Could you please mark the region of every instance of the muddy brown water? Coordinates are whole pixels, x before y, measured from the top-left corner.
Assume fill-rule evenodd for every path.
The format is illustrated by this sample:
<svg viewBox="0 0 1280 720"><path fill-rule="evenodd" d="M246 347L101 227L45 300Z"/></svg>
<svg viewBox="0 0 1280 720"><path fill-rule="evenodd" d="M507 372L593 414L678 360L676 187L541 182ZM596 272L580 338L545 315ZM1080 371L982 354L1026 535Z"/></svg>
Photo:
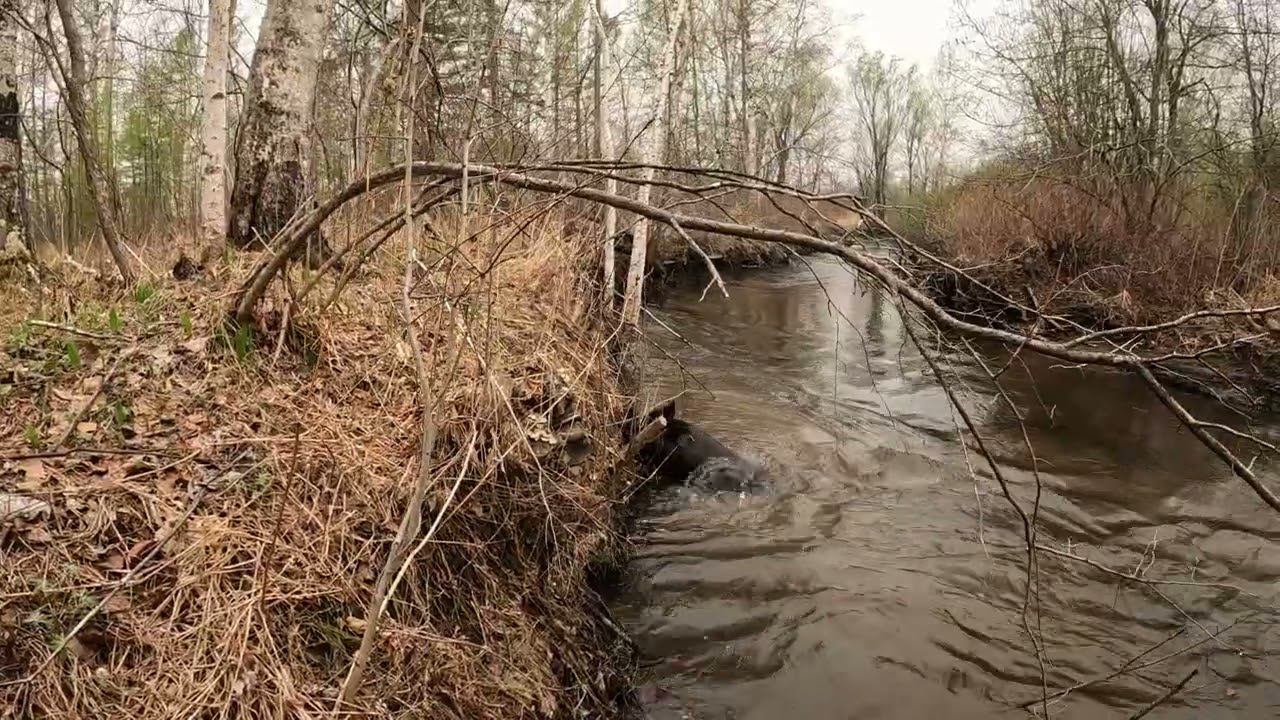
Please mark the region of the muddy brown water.
<svg viewBox="0 0 1280 720"><path fill-rule="evenodd" d="M634 538L639 545L613 609L639 644L643 668L639 695L650 718L981 718L1030 716L1018 706L1043 696L1042 674L1024 624L1025 550L1018 521L976 453L965 451L945 396L913 348L890 301L864 289L836 262L816 258L811 265L749 272L729 279L730 300L694 287L673 290L655 315L688 341L681 342L654 323L650 333L660 346L647 368L654 396L683 391L682 414L768 466L772 477L761 493L707 495L679 485L645 488ZM1044 557L1027 622L1044 637L1042 654L1049 693L1108 675L1130 663L1131 673L1077 690L1048 704L1053 718L1123 718L1141 710L1194 669L1199 672L1148 718L1280 717L1280 635L1273 610L1280 592L1280 520L1172 419L1140 385L1119 374L1062 367L1030 355L1011 362L992 351L993 367L1009 365L1002 384L1023 417L1036 459L1026 449L1020 424L973 359L947 355L977 423L1006 470L1019 500L1030 507L1038 468L1043 491L1037 524L1040 542L1147 578L1237 586L1164 585L1151 588L1117 579L1079 562ZM1187 397L1188 405L1207 419L1234 420L1230 413L1202 398ZM1254 466L1273 487L1280 487L1280 471L1259 458ZM1280 436L1280 419L1257 421L1260 434ZM666 355L677 358L706 388L689 379Z"/></svg>

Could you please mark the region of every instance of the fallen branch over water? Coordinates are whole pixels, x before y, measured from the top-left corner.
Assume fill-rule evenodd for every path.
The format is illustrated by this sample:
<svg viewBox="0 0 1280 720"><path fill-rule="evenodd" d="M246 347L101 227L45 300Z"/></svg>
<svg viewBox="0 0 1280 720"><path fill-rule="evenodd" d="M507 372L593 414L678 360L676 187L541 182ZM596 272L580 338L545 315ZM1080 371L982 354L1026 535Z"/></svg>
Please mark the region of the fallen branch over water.
<svg viewBox="0 0 1280 720"><path fill-rule="evenodd" d="M838 257L867 278L909 303L940 328L969 337L991 340L1010 348L1024 349L1071 363L1115 368L1137 373L1162 403L1207 447L1231 468L1263 502L1280 513L1280 496L1260 481L1256 474L1175 399L1149 369L1166 358L1143 356L1122 345L1097 350L1083 346L1082 337L1101 339L1120 334L1133 335L1166 330L1204 315L1192 313L1169 323L1111 330L1105 335L1086 331L1080 336L1057 341L1030 334L976 324L955 316L888 264L859 249L809 234L680 214L615 193L608 193L587 184L602 163L580 170L589 177L578 183L541 177L518 168L423 161L392 167L353 183L289 227L272 244L273 252L263 257L235 296L233 314L238 323L247 323L270 284L292 256L324 222L351 199L407 178L461 178L467 175L474 184L495 183L536 192L576 198L624 210L685 232L692 230L734 237L778 243ZM761 193L781 192L813 202L823 198L755 179L721 180L716 186L735 185ZM1247 316L1264 315L1275 307L1233 312ZM681 189L695 194L703 189L676 185ZM871 218L872 214L859 207L857 211Z"/></svg>

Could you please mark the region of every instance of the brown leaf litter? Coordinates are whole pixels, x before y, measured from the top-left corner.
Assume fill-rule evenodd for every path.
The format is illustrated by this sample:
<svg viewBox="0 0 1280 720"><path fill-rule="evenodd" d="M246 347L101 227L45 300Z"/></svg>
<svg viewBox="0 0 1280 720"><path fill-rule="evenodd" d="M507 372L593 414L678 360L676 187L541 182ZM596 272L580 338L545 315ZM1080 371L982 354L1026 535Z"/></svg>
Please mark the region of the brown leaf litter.
<svg viewBox="0 0 1280 720"><path fill-rule="evenodd" d="M7 307L0 367L0 693L0 717L269 718L328 716L362 630L370 597L413 484L422 411L394 306L403 258L390 249L327 310L315 292L299 313L285 314L286 292L269 297L248 349L222 326L227 298L253 255L187 283L156 276L149 298L54 271L41 284L0 296ZM433 518L463 466L463 445L475 433L479 447L434 538L415 559L387 612L363 688L343 716L447 718L599 717L611 709L622 686L612 655L625 645L598 615L601 604L584 582L589 564L613 553L620 397L606 353L608 330L597 320L594 251L545 217L514 235L517 218L461 244L459 261L436 264L416 284L417 331L430 360L441 406L435 417L441 433L424 514ZM100 335L94 355L67 350L77 339L62 330L22 322L33 315ZM457 376L447 376L451 348L459 353Z"/></svg>

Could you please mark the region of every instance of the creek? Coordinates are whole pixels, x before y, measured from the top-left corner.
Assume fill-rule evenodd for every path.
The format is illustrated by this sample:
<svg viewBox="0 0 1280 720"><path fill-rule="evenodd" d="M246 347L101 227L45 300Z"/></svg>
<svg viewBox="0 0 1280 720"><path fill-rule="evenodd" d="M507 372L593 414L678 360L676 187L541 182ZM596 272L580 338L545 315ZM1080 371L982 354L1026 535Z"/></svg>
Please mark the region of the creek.
<svg viewBox="0 0 1280 720"><path fill-rule="evenodd" d="M965 447L946 396L913 346L891 301L863 286L836 260L813 258L789 267L730 274L728 299L694 286L674 288L654 314L683 340L652 322L648 335L656 341L644 378L656 400L681 392L681 415L770 468L764 492L703 494L680 485L646 487L635 532L636 552L612 609L639 644L644 667L640 695L650 718L978 718L1030 716L1018 706L1042 696L1041 668L1023 620L1026 552L1021 526L976 450ZM1049 693L1114 672L1132 658L1130 670L1171 653L1172 658L1072 692L1049 704L1053 718L1123 718L1153 702L1192 669L1200 672L1149 718L1274 718L1280 715L1280 639L1274 611L1280 586L1280 521L1135 380L1120 373L1069 367L1027 353L1014 358L987 349L1018 419L979 364L966 353L943 352L940 359L1024 506L1031 508L1039 475L1039 542L1146 578L1236 586L1145 585L1108 575L1082 562L1043 555L1026 621L1043 640L1042 655ZM1203 397L1186 397L1187 406L1207 420L1239 422L1227 409ZM1255 468L1272 487L1280 487L1280 471L1258 458ZM1280 437L1280 419L1252 426L1266 437Z"/></svg>

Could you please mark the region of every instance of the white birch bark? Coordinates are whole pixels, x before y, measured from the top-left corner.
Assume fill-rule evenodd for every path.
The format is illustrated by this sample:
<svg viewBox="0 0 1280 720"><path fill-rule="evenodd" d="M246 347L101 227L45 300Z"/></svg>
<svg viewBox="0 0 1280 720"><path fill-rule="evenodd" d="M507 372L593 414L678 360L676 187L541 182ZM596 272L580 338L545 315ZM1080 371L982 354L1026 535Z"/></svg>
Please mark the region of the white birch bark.
<svg viewBox="0 0 1280 720"><path fill-rule="evenodd" d="M234 15L234 0L209 0L207 49L202 82L203 108L200 161L200 242L206 251L220 247L226 240L227 225L226 198L226 175L227 103L226 90L227 64L229 60L231 19Z"/></svg>
<svg viewBox="0 0 1280 720"><path fill-rule="evenodd" d="M668 96L676 65L677 42L686 12L687 0L676 0L677 4L668 35L664 53L657 107L653 116L656 131L644 154L643 162L650 166L642 171L645 182L640 185L637 198L639 202L648 204L651 193L651 185L655 172L652 166L663 158L669 129L664 121ZM634 327L638 327L642 308L642 295L649 231L649 221L642 218L636 225L632 246L623 309L623 321Z"/></svg>
<svg viewBox="0 0 1280 720"><path fill-rule="evenodd" d="M605 109L607 105L607 89L602 83L603 67L612 67L610 49L603 22L603 0L594 0L596 52L594 67L594 86L596 146L595 150L597 157L604 159L614 159L614 151L610 125L605 116ZM614 236L617 231L617 210L611 206L605 206L603 219L604 233L603 264L604 307L613 308L616 279ZM605 182L605 190L614 195L617 191L617 180L608 177Z"/></svg>
<svg viewBox="0 0 1280 720"><path fill-rule="evenodd" d="M24 235L20 207L20 179L21 165L20 142L20 109L17 92L17 20L18 0L0 0L0 253L24 244Z"/></svg>
<svg viewBox="0 0 1280 720"><path fill-rule="evenodd" d="M307 195L310 124L322 50L333 0L269 0L252 64L239 145L229 219L229 241L240 247L270 240L292 217Z"/></svg>

